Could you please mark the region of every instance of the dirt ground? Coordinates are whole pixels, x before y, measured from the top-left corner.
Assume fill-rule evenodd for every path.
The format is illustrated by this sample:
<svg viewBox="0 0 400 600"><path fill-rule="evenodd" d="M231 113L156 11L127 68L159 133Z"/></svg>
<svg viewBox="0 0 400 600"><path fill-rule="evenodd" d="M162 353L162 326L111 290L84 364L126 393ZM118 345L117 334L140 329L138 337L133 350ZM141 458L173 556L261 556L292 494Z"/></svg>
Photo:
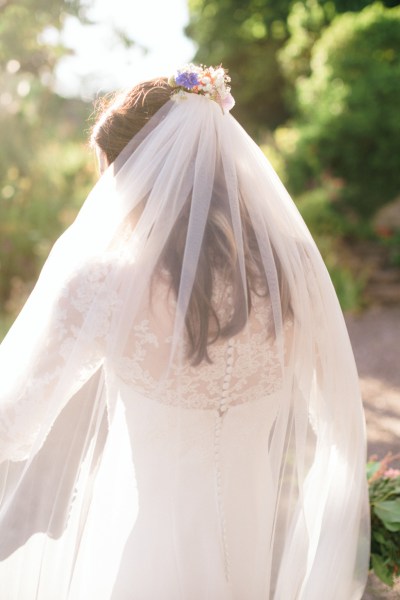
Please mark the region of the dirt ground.
<svg viewBox="0 0 400 600"><path fill-rule="evenodd" d="M376 454L380 459L389 452L400 453L400 306L394 307L378 307L370 309L359 316L347 315L346 320L360 377L360 383L366 415L368 442L368 456ZM400 583L392 590L380 583L376 578L371 576L363 600L391 600L400 599Z"/></svg>
<svg viewBox="0 0 400 600"><path fill-rule="evenodd" d="M368 455L377 454L380 458L390 451L394 453L400 452L400 306L398 307L383 307L370 309L359 316L347 316L346 320L360 377L360 382L366 416L368 439Z"/></svg>

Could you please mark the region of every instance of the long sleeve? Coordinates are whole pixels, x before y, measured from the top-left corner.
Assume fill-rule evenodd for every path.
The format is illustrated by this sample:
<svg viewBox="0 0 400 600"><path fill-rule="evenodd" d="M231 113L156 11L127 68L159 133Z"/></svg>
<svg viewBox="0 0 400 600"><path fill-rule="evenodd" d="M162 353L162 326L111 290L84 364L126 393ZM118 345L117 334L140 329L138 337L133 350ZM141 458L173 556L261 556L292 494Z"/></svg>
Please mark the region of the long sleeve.
<svg viewBox="0 0 400 600"><path fill-rule="evenodd" d="M105 282L108 269L106 264L97 263L87 266L62 286L35 345L30 352L30 359L22 364L12 364L13 373L8 375L9 384L6 390L0 393L0 462L7 460L19 461L26 458L39 434L44 440L52 424L56 417L68 401L100 366L104 357L105 338L109 327L111 315L116 302L116 294ZM29 337L30 331L26 329L25 336Z"/></svg>

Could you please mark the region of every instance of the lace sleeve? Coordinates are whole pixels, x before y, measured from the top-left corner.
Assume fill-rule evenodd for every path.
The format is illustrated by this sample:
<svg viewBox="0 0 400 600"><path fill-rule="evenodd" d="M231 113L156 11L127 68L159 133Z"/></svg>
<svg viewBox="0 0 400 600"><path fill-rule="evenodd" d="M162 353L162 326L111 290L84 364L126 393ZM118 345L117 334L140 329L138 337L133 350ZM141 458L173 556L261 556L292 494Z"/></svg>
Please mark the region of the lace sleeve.
<svg viewBox="0 0 400 600"><path fill-rule="evenodd" d="M44 440L55 419L68 401L101 365L104 353L104 342L109 326L112 311L116 301L116 294L105 282L108 269L106 265L97 264L83 269L76 275L64 284L33 349L28 363L22 367L17 365L13 366L12 384L4 395L0 393L0 462L7 460L17 461L26 459L38 435ZM27 330L23 335L30 336Z"/></svg>

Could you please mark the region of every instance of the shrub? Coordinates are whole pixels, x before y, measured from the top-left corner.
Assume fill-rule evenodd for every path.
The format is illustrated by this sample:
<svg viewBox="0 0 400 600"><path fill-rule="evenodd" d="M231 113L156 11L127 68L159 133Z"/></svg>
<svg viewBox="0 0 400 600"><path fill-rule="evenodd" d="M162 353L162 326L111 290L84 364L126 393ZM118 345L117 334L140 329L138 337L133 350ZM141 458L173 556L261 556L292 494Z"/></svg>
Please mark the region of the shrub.
<svg viewBox="0 0 400 600"><path fill-rule="evenodd" d="M312 234L327 267L343 310L358 310L363 304L363 293L365 285L365 274L361 272L354 272L354 268L348 262L342 243L342 238L353 232L353 225L333 208L331 196L335 191L324 188L319 188L307 192L298 197L295 201L300 212Z"/></svg>
<svg viewBox="0 0 400 600"><path fill-rule="evenodd" d="M0 302L3 312L15 315L29 292L52 245L61 232L72 222L94 179L94 159L92 168L87 149L83 143L52 140L44 140L28 163L24 165L25 170L15 164L9 165L0 181L0 207L2 214L0 226ZM5 164L0 160L0 166Z"/></svg>
<svg viewBox="0 0 400 600"><path fill-rule="evenodd" d="M298 78L296 85L299 114L297 125L297 141L294 148L285 150L287 164L288 184L293 193L321 183L321 177L328 175L343 180L344 184L340 196L341 207L348 207L361 217L368 217L379 207L393 198L400 190L400 170L397 165L400 152L400 120L398 116L398 99L400 95L400 8L385 9L381 4L373 4L359 13L347 13L336 17L314 46L311 63L311 75L307 78Z"/></svg>

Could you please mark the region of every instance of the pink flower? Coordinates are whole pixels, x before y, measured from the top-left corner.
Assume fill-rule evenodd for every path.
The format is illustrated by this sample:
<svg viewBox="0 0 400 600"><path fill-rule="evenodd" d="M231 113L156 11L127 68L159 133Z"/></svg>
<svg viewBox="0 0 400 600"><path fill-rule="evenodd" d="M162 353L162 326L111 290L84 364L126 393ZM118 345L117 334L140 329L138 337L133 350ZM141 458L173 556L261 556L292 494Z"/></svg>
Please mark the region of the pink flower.
<svg viewBox="0 0 400 600"><path fill-rule="evenodd" d="M398 469L396 469L390 468L386 470L383 475L384 478L393 479L400 477L400 470Z"/></svg>
<svg viewBox="0 0 400 600"><path fill-rule="evenodd" d="M219 102L224 112L229 112L233 107L235 105L235 101L233 97L229 92L224 98L220 98Z"/></svg>

